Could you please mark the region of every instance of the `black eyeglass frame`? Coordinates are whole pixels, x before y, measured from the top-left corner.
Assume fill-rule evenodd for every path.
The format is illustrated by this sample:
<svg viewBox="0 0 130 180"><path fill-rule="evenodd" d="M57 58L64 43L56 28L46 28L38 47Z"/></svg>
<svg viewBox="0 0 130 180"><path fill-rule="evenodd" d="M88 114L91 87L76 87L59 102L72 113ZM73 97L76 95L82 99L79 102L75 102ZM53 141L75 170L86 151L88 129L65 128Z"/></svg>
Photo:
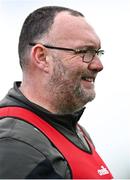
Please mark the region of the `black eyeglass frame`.
<svg viewBox="0 0 130 180"><path fill-rule="evenodd" d="M98 56L104 55L104 50L100 49L96 50L97 49L93 49L90 47L85 47L81 49L79 48L76 49L68 48L61 47L48 45L40 43L29 43L30 46L35 46L36 44L40 44L46 47L46 48L55 49L53 50L57 49L55 50L71 51L75 52L75 54L85 53L84 54L82 57L83 58L83 62L89 63L93 61L93 59L97 53ZM85 60L84 59L85 55L88 51L91 52L93 52L94 53L90 59L89 61Z"/></svg>

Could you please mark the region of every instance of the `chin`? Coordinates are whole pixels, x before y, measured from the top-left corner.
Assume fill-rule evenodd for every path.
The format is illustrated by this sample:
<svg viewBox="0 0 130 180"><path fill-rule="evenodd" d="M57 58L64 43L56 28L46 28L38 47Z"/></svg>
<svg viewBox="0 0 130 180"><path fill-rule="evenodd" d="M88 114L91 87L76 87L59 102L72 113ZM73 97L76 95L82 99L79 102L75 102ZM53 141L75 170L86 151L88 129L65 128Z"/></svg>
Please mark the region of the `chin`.
<svg viewBox="0 0 130 180"><path fill-rule="evenodd" d="M90 94L85 95L87 96L82 97L82 99L78 105L77 104L78 108L78 109L82 109L86 104L94 100L96 95L94 94L96 93L92 93Z"/></svg>
<svg viewBox="0 0 130 180"><path fill-rule="evenodd" d="M94 100L95 99L95 95L93 96L91 96L88 100L88 102L90 102Z"/></svg>
<svg viewBox="0 0 130 180"><path fill-rule="evenodd" d="M86 104L94 100L95 98L95 96L89 96L91 97L87 97L86 101L85 105Z"/></svg>
<svg viewBox="0 0 130 180"><path fill-rule="evenodd" d="M89 90L85 91L85 95L84 93L85 97L84 97L86 100L86 102L90 102L95 99L96 94L94 89Z"/></svg>

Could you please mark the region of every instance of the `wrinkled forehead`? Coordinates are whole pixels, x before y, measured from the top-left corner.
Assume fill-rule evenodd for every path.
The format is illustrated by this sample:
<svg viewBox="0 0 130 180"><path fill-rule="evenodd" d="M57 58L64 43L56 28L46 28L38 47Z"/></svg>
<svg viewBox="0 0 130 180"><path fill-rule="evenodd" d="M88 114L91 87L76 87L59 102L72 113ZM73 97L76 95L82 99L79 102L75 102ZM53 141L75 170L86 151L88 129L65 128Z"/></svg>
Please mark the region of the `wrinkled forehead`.
<svg viewBox="0 0 130 180"><path fill-rule="evenodd" d="M54 20L54 22L49 33L49 37L53 43L54 42L57 43L61 45L66 43L71 46L75 44L75 46L82 45L92 44L94 46L100 46L100 40L93 28L87 23L84 17L78 16L74 16L70 14L68 13L70 12L62 12L57 14Z"/></svg>

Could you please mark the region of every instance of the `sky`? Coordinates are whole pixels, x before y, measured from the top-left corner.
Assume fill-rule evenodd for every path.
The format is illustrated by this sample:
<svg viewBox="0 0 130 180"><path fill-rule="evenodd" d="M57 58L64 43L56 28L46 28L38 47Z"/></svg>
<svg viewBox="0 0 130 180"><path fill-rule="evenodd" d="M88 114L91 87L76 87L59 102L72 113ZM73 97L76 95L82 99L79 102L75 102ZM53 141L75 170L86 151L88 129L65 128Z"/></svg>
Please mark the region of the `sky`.
<svg viewBox="0 0 130 180"><path fill-rule="evenodd" d="M24 20L30 12L42 6L53 5L63 6L72 8L82 12L85 16L87 21L93 26L100 38L102 43L102 49L106 50L102 62L105 68L97 77L95 85L96 93L96 97L94 101L86 105L86 109L80 121L80 123L84 126L91 136L93 140L97 150L104 160L112 172L115 178L121 179L130 178L130 133L129 129L130 123L130 81L129 82L130 73L129 69L130 65L130 19L129 21L130 13L130 0L52 0L0 0L0 98L1 100L13 85L13 82L22 80L22 73L19 65L18 50L17 50L19 34Z"/></svg>

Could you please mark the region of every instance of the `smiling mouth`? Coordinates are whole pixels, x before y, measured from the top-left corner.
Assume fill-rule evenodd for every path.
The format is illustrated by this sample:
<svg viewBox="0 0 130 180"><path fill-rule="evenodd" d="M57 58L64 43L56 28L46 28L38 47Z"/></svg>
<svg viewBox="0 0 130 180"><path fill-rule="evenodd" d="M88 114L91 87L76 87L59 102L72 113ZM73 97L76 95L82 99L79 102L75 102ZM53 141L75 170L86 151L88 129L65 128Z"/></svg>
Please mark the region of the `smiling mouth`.
<svg viewBox="0 0 130 180"><path fill-rule="evenodd" d="M95 79L94 77L82 77L82 80L89 82L94 83Z"/></svg>

